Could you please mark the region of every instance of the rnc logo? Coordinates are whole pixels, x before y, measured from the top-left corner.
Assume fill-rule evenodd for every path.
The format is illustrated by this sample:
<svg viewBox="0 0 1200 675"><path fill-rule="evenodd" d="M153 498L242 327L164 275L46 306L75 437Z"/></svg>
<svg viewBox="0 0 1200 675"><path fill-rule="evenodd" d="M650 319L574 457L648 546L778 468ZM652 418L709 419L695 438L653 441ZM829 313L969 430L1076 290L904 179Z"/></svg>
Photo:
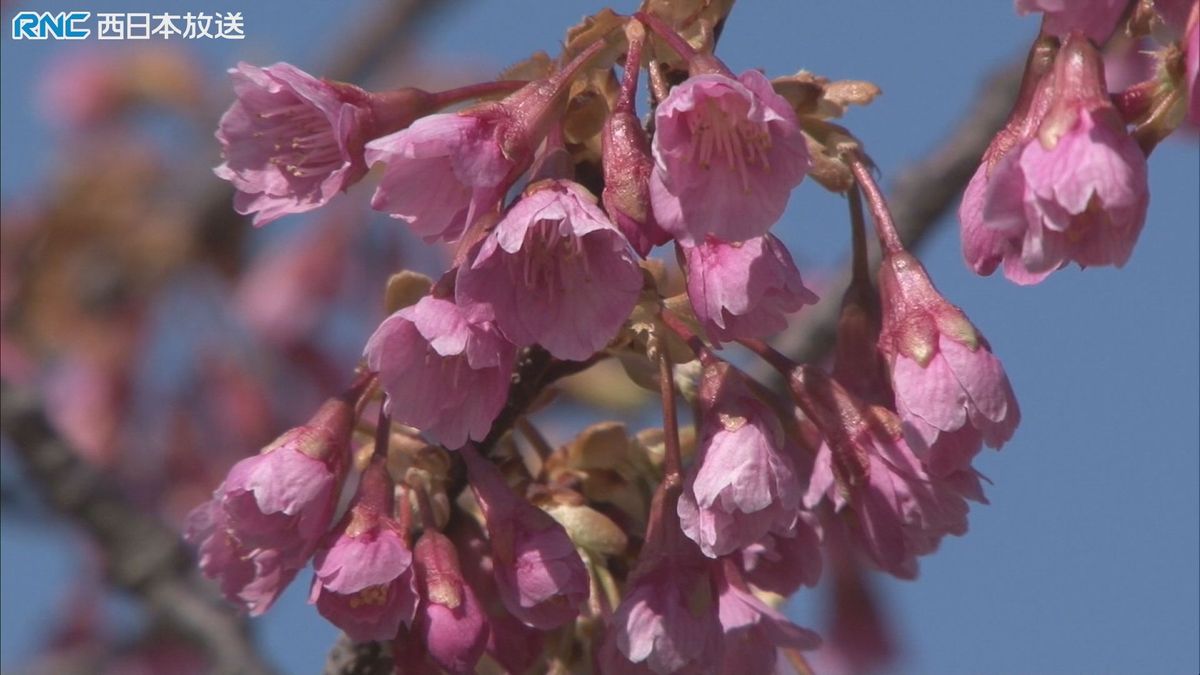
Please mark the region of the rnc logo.
<svg viewBox="0 0 1200 675"><path fill-rule="evenodd" d="M20 11L12 18L12 39L44 40L50 38L64 40L82 40L90 36L92 30L81 26L92 14L84 11L62 12L48 12Z"/></svg>

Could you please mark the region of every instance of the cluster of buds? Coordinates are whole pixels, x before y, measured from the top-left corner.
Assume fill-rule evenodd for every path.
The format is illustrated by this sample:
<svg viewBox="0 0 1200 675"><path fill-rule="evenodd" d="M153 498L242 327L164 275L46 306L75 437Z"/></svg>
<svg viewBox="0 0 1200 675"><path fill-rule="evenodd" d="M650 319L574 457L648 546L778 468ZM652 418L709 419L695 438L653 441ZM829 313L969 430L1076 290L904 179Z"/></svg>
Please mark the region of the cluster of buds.
<svg viewBox="0 0 1200 675"><path fill-rule="evenodd" d="M358 381L307 424L236 466L209 502L196 509L188 536L200 547L201 567L233 601L261 614L311 557L315 569L310 602L353 640L389 642L397 672L526 672L537 662L551 672L770 673L786 658L799 667L821 638L778 613L777 601L819 581L825 544L834 541L839 570L868 566L908 580L944 537L967 532L968 501L987 503L973 460L984 445L998 449L1011 438L1021 416L1007 375L982 333L937 290L920 262L904 247L859 141L830 119L878 93L867 83L834 83L806 72L772 81L756 70L734 75L712 52L730 3L708 3L681 16L671 3L652 3L632 17L602 11L569 32L560 65L527 82L498 81L435 94L413 90L379 93L314 78L285 64L233 71L238 100L220 123L226 161L217 172L238 187L237 208L263 222L316 207L383 164L372 206L405 222L420 237L453 245L453 266L438 280L398 273L387 289L391 314L370 337ZM977 271L999 265L1018 282L1039 279L1071 259L1087 264L1123 263L1146 213L1145 155L1107 95L1095 47L1101 16L1048 15L1013 119L994 143L964 202L965 248ZM808 174L849 201L855 275L844 297L833 369L795 362L763 342L786 327L789 316L814 301L785 245L771 233L797 185ZM543 388L608 358L619 359L631 379L661 396L663 426L631 435L616 423L596 424L556 449L529 417L550 402ZM790 395L774 393L724 358L726 347L741 345L784 375ZM873 217L882 252L877 291L868 264L864 199ZM634 106L642 69L650 74L651 117L643 126ZM650 251L672 243L682 283ZM495 97L455 112L434 111L474 97ZM692 428L678 421L681 396L695 412ZM344 489L350 504L339 518L334 509ZM375 427L358 417L377 408Z"/></svg>

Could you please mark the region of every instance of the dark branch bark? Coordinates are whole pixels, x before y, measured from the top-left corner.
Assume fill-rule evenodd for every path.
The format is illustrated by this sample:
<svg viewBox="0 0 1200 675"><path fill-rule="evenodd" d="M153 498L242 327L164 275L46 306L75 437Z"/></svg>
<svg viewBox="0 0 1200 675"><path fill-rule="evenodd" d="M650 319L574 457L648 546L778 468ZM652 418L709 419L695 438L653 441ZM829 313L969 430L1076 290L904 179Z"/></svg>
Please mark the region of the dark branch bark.
<svg viewBox="0 0 1200 675"><path fill-rule="evenodd" d="M1016 62L996 73L984 83L975 106L952 133L923 160L901 171L894 183L889 204L901 238L908 248L917 247L946 213L953 207L976 169L983 153L994 134L1003 124L1012 108L1022 73L1022 63ZM807 313L795 327L776 341L776 348L797 362L818 363L832 350L841 303L827 300ZM849 263L831 287L833 293L839 293L850 284L851 270ZM769 379L774 389L783 391L783 382L771 369L765 368L758 375ZM869 266L874 275L878 265L878 252L873 249Z"/></svg>
<svg viewBox="0 0 1200 675"><path fill-rule="evenodd" d="M217 673L232 675L267 675L274 672L259 656L248 634L245 621L221 601L197 575L195 567L177 532L131 504L109 479L86 462L52 429L36 396L27 390L0 380L0 425L25 465L29 482L55 512L72 519L101 549L109 581L140 599L152 614L198 644L207 652Z"/></svg>

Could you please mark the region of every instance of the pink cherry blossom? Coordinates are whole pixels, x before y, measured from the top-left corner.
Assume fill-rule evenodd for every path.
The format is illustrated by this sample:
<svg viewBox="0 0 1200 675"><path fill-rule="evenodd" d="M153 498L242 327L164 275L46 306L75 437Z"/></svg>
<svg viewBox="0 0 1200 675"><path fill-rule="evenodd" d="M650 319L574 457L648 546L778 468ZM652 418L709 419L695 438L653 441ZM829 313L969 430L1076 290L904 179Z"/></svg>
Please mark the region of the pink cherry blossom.
<svg viewBox="0 0 1200 675"><path fill-rule="evenodd" d="M1073 31L1081 31L1097 43L1104 43L1112 34L1124 12L1129 4L1128 0L1015 0L1015 7L1018 14L1025 15L1036 12L1043 12L1046 18L1042 28L1046 33L1060 37L1065 37Z"/></svg>
<svg viewBox="0 0 1200 675"><path fill-rule="evenodd" d="M683 535L677 515L679 488L663 482L652 498L645 541L636 566L629 575L622 599L611 620L602 659L602 673L643 673L647 670L662 675L673 673L713 673L719 665L723 643L717 605L716 590L708 562L694 544Z"/></svg>
<svg viewBox="0 0 1200 675"><path fill-rule="evenodd" d="M921 441L910 445L915 448L928 448L925 465L932 474L941 478L967 468L984 443L997 449L1011 437L1020 419L1019 408L1004 369L986 340L959 309L946 301L934 287L920 261L906 253L885 255L880 274L880 289L883 302L883 325L879 345L889 364L896 406L907 432L916 434Z"/></svg>
<svg viewBox="0 0 1200 675"><path fill-rule="evenodd" d="M286 551L295 550L306 559L332 519L340 476L325 462L307 455L297 447L309 439L300 435L285 441L275 450L239 461L230 471L223 485L221 505L228 515L230 529L241 542L255 548L275 548Z"/></svg>
<svg viewBox="0 0 1200 675"><path fill-rule="evenodd" d="M528 159L521 166L507 156L501 144L502 125L507 118L501 115L465 111L458 113L436 114L419 119L408 128L368 143L365 155L367 166L382 162L387 165L380 183L372 199L372 207L408 222L415 233L429 241L458 239L468 224L481 214L495 209L504 195L507 181L528 166Z"/></svg>
<svg viewBox="0 0 1200 675"><path fill-rule="evenodd" d="M1033 273L1023 267L1020 253L1023 231L1021 222L999 223L985 219L985 211L991 184L1010 185L1022 182L1018 167L1008 163L999 163L1011 152L1018 152L1035 137L1039 126L1050 108L1054 94L1054 60L1059 44L1051 38L1042 38L1033 46L1028 57L1016 105L1005 124L992 139L984 153L980 165L965 188L959 211L963 254L968 266L979 275L990 275L1003 263L1005 276L1017 283L1025 285L1037 283L1050 274L1052 270Z"/></svg>
<svg viewBox="0 0 1200 675"><path fill-rule="evenodd" d="M706 566L698 554L687 564L672 563L667 560L631 580L613 617L611 638L620 652L612 657L617 664L603 671L617 671L621 661L642 665L657 674L714 672L722 651L722 631L717 612L716 592Z"/></svg>
<svg viewBox="0 0 1200 675"><path fill-rule="evenodd" d="M365 175L368 169L362 157L363 146L377 127L370 94L354 86L320 80L285 62L262 68L243 63L230 70L237 99L221 118L216 137L221 142L224 162L214 170L218 176L231 182L238 191L233 205L240 214L255 214L254 223L261 226L289 213L300 213L320 207Z"/></svg>
<svg viewBox="0 0 1200 675"><path fill-rule="evenodd" d="M652 145L655 161L649 189L658 225L687 245L711 235L726 241L740 241L764 235L783 214L791 192L802 180L811 162L792 107L772 89L770 82L759 71L749 70L736 79L720 73L694 75L671 91L655 110L656 131Z"/></svg>
<svg viewBox="0 0 1200 675"><path fill-rule="evenodd" d="M1123 266L1129 258L1144 223L1149 199L1145 155L1128 133L1108 98L1099 55L1086 40L1074 34L1060 50L1055 63L1055 98L1040 125L1036 138L1009 152L995 167L987 188L982 213L985 224L1006 234L991 257L1004 256L1006 272L1015 282L1035 281L1075 260L1081 267L1109 265ZM1009 260L1017 260L1025 273L1009 274Z"/></svg>
<svg viewBox="0 0 1200 675"><path fill-rule="evenodd" d="M226 599L244 609L253 617L266 612L296 575L304 563L287 562L289 558L276 549L251 548L242 544L230 533L227 515L219 505L219 495L195 508L188 516L183 537L198 549L198 565L205 577L215 580Z"/></svg>
<svg viewBox="0 0 1200 675"><path fill-rule="evenodd" d="M314 575L309 600L325 618L336 625L355 641L388 640L395 636L401 623L412 624L417 602L414 575L411 569L412 556L399 525L391 517L393 487L380 460L375 460L365 471L353 504L337 528L329 534L314 559Z"/></svg>
<svg viewBox="0 0 1200 675"><path fill-rule="evenodd" d="M808 489L802 503L811 510L827 498L836 513L849 513L856 542L872 561L882 569L898 577L910 579L917 575L917 557L933 552L946 534L962 535L967 531L967 508L960 479L940 479L928 473L904 436L899 418L893 413L880 407L863 404L822 373L805 367L801 376L792 378L793 392L812 415L825 440L819 448Z"/></svg>
<svg viewBox="0 0 1200 675"><path fill-rule="evenodd" d="M464 306L488 306L502 332L517 345L540 344L555 357L582 361L601 349L612 339L633 308L642 287L642 274L624 236L615 228L583 187L568 181L550 181L530 193L514 205L483 242L470 264L460 267L456 283L457 301Z"/></svg>
<svg viewBox="0 0 1200 675"><path fill-rule="evenodd" d="M488 622L473 590L463 579L454 545L446 536L431 528L423 533L414 550L414 563L421 600L413 630L424 643L429 655L436 664L453 675L468 675L475 672L475 666L483 654L489 634Z"/></svg>
<svg viewBox="0 0 1200 675"><path fill-rule="evenodd" d="M771 673L775 671L779 648L802 650L813 650L821 644L820 636L809 630L795 625L781 614L767 605L750 591L731 560L727 559L713 563L718 596L719 619L724 633L724 649L720 672L724 675L740 675L744 673Z"/></svg>
<svg viewBox="0 0 1200 675"><path fill-rule="evenodd" d="M429 241L458 239L480 216L498 209L510 185L531 166L535 152L549 131L558 121L558 103L575 76L604 45L596 42L549 77L529 83L500 101L484 103L457 113L432 115L416 121L411 127L367 144L366 161L369 166L381 161L387 165L381 182L372 199L372 207L408 222L416 233Z"/></svg>
<svg viewBox="0 0 1200 675"><path fill-rule="evenodd" d="M573 619L590 594L588 573L574 545L561 525L545 512L514 493L505 482L496 466L484 458L468 444L460 450L467 465L469 481L485 518L493 559L492 563L499 596L510 613L528 625L545 630L555 628Z"/></svg>
<svg viewBox="0 0 1200 675"><path fill-rule="evenodd" d="M771 336L787 327L787 315L817 301L817 296L804 286L798 270L783 243L770 234L735 243L728 243L712 237L706 237L694 246L683 245L687 266L687 291L696 316L712 340L729 341L742 338Z"/></svg>
<svg viewBox="0 0 1200 675"><path fill-rule="evenodd" d="M354 419L354 402L364 386L360 384L341 397L328 400L305 425L287 431L257 455L238 462L210 499L189 513L185 538L199 548L200 566L207 577L220 580L222 591L229 600L243 606L253 615L264 613L314 552L332 517L349 459L349 441Z"/></svg>
<svg viewBox="0 0 1200 675"><path fill-rule="evenodd" d="M806 510L800 510L794 523L788 530L771 532L756 542L741 549L736 555L742 574L746 581L760 589L778 594L785 597L795 593L801 586L815 586L820 579L823 565L821 547L822 529L816 516Z"/></svg>
<svg viewBox="0 0 1200 675"><path fill-rule="evenodd" d="M684 481L684 489L677 506L683 530L709 558L722 556L762 539L773 528L784 532L794 522L803 490L790 459L783 450L784 438L782 426L770 408L755 397L737 373L729 365L714 358L701 356L705 366L698 397L700 414L697 456Z"/></svg>
<svg viewBox="0 0 1200 675"><path fill-rule="evenodd" d="M504 404L516 350L496 331L487 306L462 308L447 300L426 296L415 305L399 310L383 322L368 341L364 351L369 369L379 373L379 381L387 395L387 408L394 421L419 428L432 439L452 449L460 448L468 439L483 440Z"/></svg>

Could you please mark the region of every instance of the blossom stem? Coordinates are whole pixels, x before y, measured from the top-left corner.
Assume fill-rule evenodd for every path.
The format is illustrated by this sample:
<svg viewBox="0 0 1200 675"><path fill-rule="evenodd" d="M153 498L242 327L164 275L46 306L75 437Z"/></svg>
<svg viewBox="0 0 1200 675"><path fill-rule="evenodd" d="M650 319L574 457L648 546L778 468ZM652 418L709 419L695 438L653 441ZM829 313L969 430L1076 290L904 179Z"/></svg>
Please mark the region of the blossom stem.
<svg viewBox="0 0 1200 675"><path fill-rule="evenodd" d="M394 515L397 521L401 536L407 546L411 544L411 535L413 515L412 510L411 489L401 483L396 488L397 493L396 498L396 512Z"/></svg>
<svg viewBox="0 0 1200 675"><path fill-rule="evenodd" d="M790 359L761 340L752 338L742 338L737 341L746 348L761 358L783 375L785 378L789 378L801 366Z"/></svg>
<svg viewBox="0 0 1200 675"><path fill-rule="evenodd" d="M432 102L435 109L439 109L462 102L473 99L491 96L508 94L518 90L528 84L528 81L520 80L499 80L472 84L431 94Z"/></svg>
<svg viewBox="0 0 1200 675"><path fill-rule="evenodd" d="M553 453L553 449L544 436L536 426L525 417L519 417L515 424L516 427L535 450L543 466L548 457ZM540 473L541 467L538 468Z"/></svg>
<svg viewBox="0 0 1200 675"><path fill-rule="evenodd" d="M641 57L645 39L645 31L643 25L636 19L631 19L625 29L628 42L622 83L620 93L614 108L614 112L623 112L634 113L634 101L637 91L639 75L641 68Z"/></svg>
<svg viewBox="0 0 1200 675"><path fill-rule="evenodd" d="M855 183L847 192L847 197L849 209L852 235L852 279L851 286L856 285L870 287L870 278L865 221L860 190Z"/></svg>
<svg viewBox="0 0 1200 675"><path fill-rule="evenodd" d="M369 389L375 384L376 380L377 374L364 367L359 369L355 373L354 378L348 388L341 394L340 398L347 403L353 406L357 406Z"/></svg>
<svg viewBox="0 0 1200 675"><path fill-rule="evenodd" d="M668 46L684 60L689 61L699 55L696 49L663 20L651 13L640 11L634 14L634 19L647 25L652 31L666 42Z"/></svg>
<svg viewBox="0 0 1200 675"><path fill-rule="evenodd" d="M660 340L657 349L662 409L664 440L664 483L669 489L681 484L681 453L673 371L666 347Z"/></svg>
<svg viewBox="0 0 1200 675"><path fill-rule="evenodd" d="M870 207L882 247L889 253L899 253L904 251L904 247L896 228L895 224L882 192L871 173L870 168L859 151L853 149L844 156Z"/></svg>
<svg viewBox="0 0 1200 675"><path fill-rule="evenodd" d="M373 456L382 458L386 461L390 444L391 426L391 422L390 415L385 412L384 406L381 405L377 424L374 437L374 449Z"/></svg>
<svg viewBox="0 0 1200 675"><path fill-rule="evenodd" d="M432 502L424 486L417 485L411 486L417 497L421 519L422 531L438 530L434 515Z"/></svg>
<svg viewBox="0 0 1200 675"><path fill-rule="evenodd" d="M634 18L644 23L688 64L688 70L691 75L708 74L717 74L732 76L728 68L714 56L697 50L675 30L660 18L650 13L640 11L634 14Z"/></svg>
<svg viewBox="0 0 1200 675"><path fill-rule="evenodd" d="M685 341L692 350L706 365L716 358L709 347L687 326L685 322L674 313L664 309L660 315L663 323Z"/></svg>

